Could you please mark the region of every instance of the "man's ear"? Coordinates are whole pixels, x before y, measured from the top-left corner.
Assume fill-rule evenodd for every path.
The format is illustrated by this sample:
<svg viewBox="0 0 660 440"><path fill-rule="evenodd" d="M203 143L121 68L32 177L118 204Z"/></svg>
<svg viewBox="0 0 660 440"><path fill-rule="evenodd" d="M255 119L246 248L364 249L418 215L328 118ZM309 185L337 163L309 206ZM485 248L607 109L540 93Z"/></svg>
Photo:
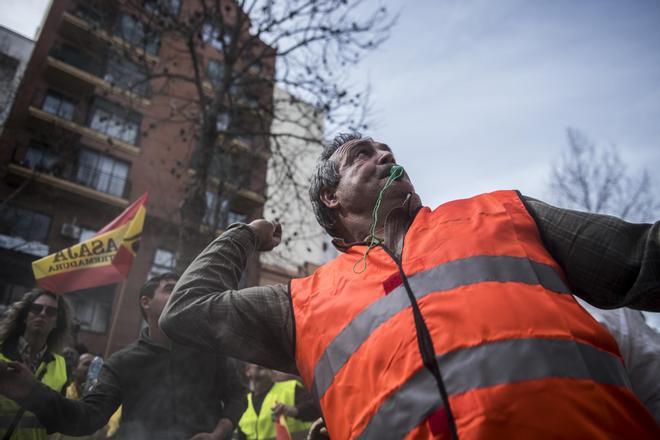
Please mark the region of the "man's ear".
<svg viewBox="0 0 660 440"><path fill-rule="evenodd" d="M335 209L339 207L339 201L336 192L337 188L322 187L320 191L319 197L321 201L326 207L331 209Z"/></svg>
<svg viewBox="0 0 660 440"><path fill-rule="evenodd" d="M141 306L145 311L149 308L151 300L152 299L144 295L139 298L139 302Z"/></svg>

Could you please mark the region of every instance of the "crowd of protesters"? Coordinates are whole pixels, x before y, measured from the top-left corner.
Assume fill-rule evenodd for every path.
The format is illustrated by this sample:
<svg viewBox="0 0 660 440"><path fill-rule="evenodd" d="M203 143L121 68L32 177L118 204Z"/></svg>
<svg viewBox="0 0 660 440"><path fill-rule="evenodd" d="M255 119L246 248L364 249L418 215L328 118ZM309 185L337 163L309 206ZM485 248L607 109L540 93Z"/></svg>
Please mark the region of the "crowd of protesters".
<svg viewBox="0 0 660 440"><path fill-rule="evenodd" d="M66 347L72 312L64 297L36 288L10 307L0 323L0 440L89 438L191 440L276 438L282 427L292 439L328 434L323 425L338 438L440 438L543 433L613 433L634 430L637 438L654 438L660 419L659 345L657 335L642 322L638 312L604 311L582 304L602 325L598 325L571 296L561 277L553 278L554 263L542 246L569 268L579 265L571 255L597 244L574 237L561 237L561 227L586 228L628 232L627 239L644 247L644 255L618 273L643 278L643 286L617 279L610 293L600 282L598 294L588 295L594 273L584 274L590 263L580 262L580 274L564 269L575 294L604 307L629 305L656 311L660 303L659 224L630 226L616 219L567 212L509 191L454 204L437 213L423 208L408 178L382 202L389 213L379 224L368 208L374 205L373 192L392 183L394 158L388 146L360 136L341 136L322 155L311 192L317 216L343 254L310 277L284 285L237 289L248 255L257 250L268 251L280 242L281 228L265 220L234 226L209 245L180 277L170 272L149 279L135 295L146 326L137 340L110 356L96 375L90 370L101 359L83 348ZM404 236L408 250L438 261L449 257L428 241L439 223L462 238L454 243L449 233L437 236L451 252L454 266L418 266L428 279L441 276L440 285L451 277L480 277L471 295L493 302L496 291L510 298L489 316L495 324L472 319L453 322L463 337L501 324L500 335L490 334L500 351L485 351L490 359L474 348L489 348L493 341L474 342L466 363L460 364L463 347L457 349L458 356L436 356L433 347L442 345L436 314L458 313L455 304L437 310L417 292L428 282L405 275L414 268L402 264ZM521 398L531 407L561 402L556 420L524 420L525 408L514 401ZM395 331L381 336L372 305L402 297L404 305L384 304L378 313L390 313ZM475 223L485 231L496 230L523 243L519 248L487 235L471 239ZM475 393L474 385L458 378L475 369L484 373L474 381L499 390L486 396ZM597 264L625 265L637 257L616 252ZM359 306L362 296L372 295L365 288L385 291L376 301ZM394 322L395 307L412 307L411 316ZM515 289L519 289L536 309L525 309ZM536 389L515 389L523 381L536 381ZM553 426L562 416L575 422L570 426ZM381 396L383 382L393 386L391 396ZM384 271L389 253L396 273ZM361 261L371 277L358 278ZM559 358L576 349L581 359ZM375 226L386 239L374 244ZM537 260L523 260L517 249L522 249ZM523 359L534 372L519 373ZM442 289L470 288L468 281ZM354 341L366 327L368 331L359 344ZM543 241L528 228L539 227ZM373 187L368 197L357 190ZM508 402L499 408L488 407L494 402ZM559 337L565 326L574 333ZM539 346L547 351L530 356ZM516 352L522 342L528 352ZM522 359L509 358L509 349ZM514 286L491 286L494 281ZM460 396L471 395L470 405ZM341 300L336 291L347 290Z"/></svg>
<svg viewBox="0 0 660 440"><path fill-rule="evenodd" d="M77 438L96 440L108 438L125 439L184 439L205 440L230 438L233 432L240 439L275 438L275 419L285 415L292 439L306 438L311 422L321 417L317 407L298 379L287 376L276 382L277 373L255 365L243 365L218 353L211 354L174 343L158 328L158 319L178 278L176 273L165 273L148 280L137 295L140 309L147 326L136 341L110 356L91 385L89 367L97 356L82 349L63 347L71 322L71 312L66 298L36 288L11 306L0 325L2 359L11 373L11 381L1 381L0 392L12 398L0 396L0 437L7 435L12 439L46 439L48 433L56 433L47 438L54 440Z"/></svg>

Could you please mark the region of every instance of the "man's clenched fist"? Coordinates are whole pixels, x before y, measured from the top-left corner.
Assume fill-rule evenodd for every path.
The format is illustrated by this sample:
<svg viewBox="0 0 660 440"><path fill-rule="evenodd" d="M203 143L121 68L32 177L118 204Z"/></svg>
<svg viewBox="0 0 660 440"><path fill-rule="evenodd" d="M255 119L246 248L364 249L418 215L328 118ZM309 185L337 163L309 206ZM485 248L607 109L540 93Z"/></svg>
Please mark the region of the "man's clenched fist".
<svg viewBox="0 0 660 440"><path fill-rule="evenodd" d="M282 234L282 229L280 224L262 219L258 219L251 222L249 226L254 230L258 237L259 241L258 251L270 251L281 242Z"/></svg>

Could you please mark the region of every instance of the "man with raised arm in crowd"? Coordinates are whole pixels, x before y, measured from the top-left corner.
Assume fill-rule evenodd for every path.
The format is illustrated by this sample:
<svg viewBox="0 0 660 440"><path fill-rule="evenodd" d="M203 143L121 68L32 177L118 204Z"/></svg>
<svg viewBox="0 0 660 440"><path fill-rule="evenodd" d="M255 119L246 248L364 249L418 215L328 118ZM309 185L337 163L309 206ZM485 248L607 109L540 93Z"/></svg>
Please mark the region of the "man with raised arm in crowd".
<svg viewBox="0 0 660 440"><path fill-rule="evenodd" d="M264 220L235 225L211 243L186 270L175 289L159 322L171 339L210 352L218 352L283 371L298 372L321 406L330 438L660 438L660 428L632 391L616 342L574 299L571 292L601 308L628 307L660 311L660 224L631 224L613 217L559 209L512 191L499 191L446 203L434 209L422 205L407 174L397 165L389 145L356 135L340 135L322 152L311 184L310 197L318 221L332 237L341 254L306 278L292 280L290 284L238 289L238 282L251 254L272 249L282 239L280 226Z"/></svg>
<svg viewBox="0 0 660 440"><path fill-rule="evenodd" d="M225 439L229 436L245 408L244 399L245 393L234 361L230 361L219 352L210 353L173 343L158 326L158 319L179 277L173 273L165 273L149 280L139 291L139 305L148 326L141 334L138 340L112 355L104 365L94 388L80 400L69 400L51 389L36 382L32 377L29 370L20 364L0 364L0 392L35 414L39 421L48 431L78 436L91 434L106 425L117 408L122 405L122 418L116 438L135 440L179 440L184 439L205 440Z"/></svg>

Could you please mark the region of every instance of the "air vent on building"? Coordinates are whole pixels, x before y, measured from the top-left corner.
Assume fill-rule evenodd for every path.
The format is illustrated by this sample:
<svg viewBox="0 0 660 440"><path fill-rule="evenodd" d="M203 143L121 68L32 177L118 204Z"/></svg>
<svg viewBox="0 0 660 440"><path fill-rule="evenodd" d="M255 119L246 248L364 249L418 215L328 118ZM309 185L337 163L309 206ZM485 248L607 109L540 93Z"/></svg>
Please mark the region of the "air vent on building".
<svg viewBox="0 0 660 440"><path fill-rule="evenodd" d="M62 236L73 239L78 240L80 236L81 231L80 227L70 223L63 223L60 232Z"/></svg>

